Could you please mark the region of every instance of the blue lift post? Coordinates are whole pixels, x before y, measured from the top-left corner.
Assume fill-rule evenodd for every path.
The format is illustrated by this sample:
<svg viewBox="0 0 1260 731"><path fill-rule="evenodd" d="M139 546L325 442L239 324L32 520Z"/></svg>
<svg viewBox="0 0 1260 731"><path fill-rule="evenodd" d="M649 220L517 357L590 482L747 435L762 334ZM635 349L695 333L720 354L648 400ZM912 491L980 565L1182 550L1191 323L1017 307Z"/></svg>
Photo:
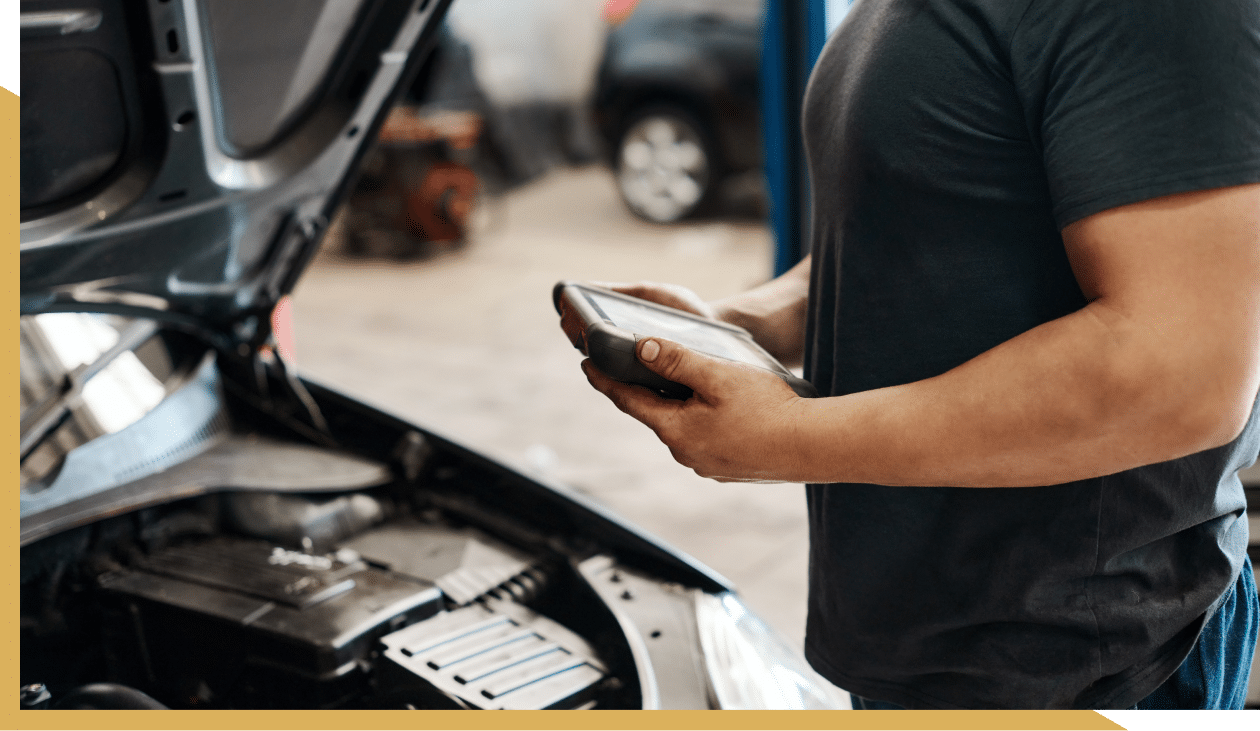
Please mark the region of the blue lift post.
<svg viewBox="0 0 1260 731"><path fill-rule="evenodd" d="M761 61L761 107L766 178L770 201L770 219L775 241L774 274L781 274L804 257L809 224L809 182L801 135L801 104L809 74L827 36L829 4L834 22L844 11L851 0L767 0Z"/></svg>

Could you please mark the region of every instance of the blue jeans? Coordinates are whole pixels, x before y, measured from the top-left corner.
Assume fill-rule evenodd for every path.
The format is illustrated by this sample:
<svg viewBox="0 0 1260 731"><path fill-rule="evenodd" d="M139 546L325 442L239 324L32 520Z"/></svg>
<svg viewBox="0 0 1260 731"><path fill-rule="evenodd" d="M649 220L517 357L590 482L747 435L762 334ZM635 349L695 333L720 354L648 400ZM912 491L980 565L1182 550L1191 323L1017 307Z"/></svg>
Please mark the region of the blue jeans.
<svg viewBox="0 0 1260 731"><path fill-rule="evenodd" d="M1206 624L1190 654L1170 678L1132 708L1139 710L1206 709L1223 710L1241 710L1245 702L1251 663L1257 642L1257 631L1260 626L1260 603L1249 557L1244 563L1240 576ZM903 710L902 706L882 701L851 695L854 710Z"/></svg>
<svg viewBox="0 0 1260 731"><path fill-rule="evenodd" d="M1245 561L1239 579L1206 624L1189 656L1171 677L1132 708L1142 710L1203 709L1243 709L1246 697L1250 669L1256 645L1260 611L1250 558Z"/></svg>

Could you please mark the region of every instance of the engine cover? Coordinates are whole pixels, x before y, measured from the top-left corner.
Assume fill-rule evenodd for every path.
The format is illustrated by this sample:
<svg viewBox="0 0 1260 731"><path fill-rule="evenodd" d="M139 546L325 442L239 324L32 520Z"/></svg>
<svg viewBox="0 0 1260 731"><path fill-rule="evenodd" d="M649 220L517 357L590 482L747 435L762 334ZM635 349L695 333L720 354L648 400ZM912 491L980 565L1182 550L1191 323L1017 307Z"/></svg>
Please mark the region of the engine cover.
<svg viewBox="0 0 1260 731"><path fill-rule="evenodd" d="M311 555L251 539L218 537L170 547L136 561L132 567L102 575L98 581L116 611L106 622L123 647L141 647L140 657L121 674L164 689L190 705L213 704L224 696L249 695L253 704L270 692L266 686L286 682L313 687L339 680L364 668L378 637L439 612L442 594L431 582L371 567L350 550L327 555ZM257 681L240 668L264 668Z"/></svg>
<svg viewBox="0 0 1260 731"><path fill-rule="evenodd" d="M425 698L447 697L455 707L513 710L569 709L584 705L607 672L591 647L580 637L559 624L523 606L507 600L488 599L424 620L382 638L384 661L380 669L381 684L404 696L408 690Z"/></svg>

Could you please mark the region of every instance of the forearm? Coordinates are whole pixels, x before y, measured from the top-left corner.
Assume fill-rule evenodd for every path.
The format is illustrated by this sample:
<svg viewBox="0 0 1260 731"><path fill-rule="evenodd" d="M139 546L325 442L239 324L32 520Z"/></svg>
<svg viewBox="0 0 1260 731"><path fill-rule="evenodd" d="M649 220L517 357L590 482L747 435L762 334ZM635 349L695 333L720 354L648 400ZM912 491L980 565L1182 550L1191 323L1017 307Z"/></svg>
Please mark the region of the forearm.
<svg viewBox="0 0 1260 731"><path fill-rule="evenodd" d="M838 397L802 400L772 374L697 353L671 342L645 338L637 346L638 357L650 370L693 389L693 397L679 402L614 381L586 365L588 379L619 407L652 428L679 462L714 479L975 487L1047 485L1094 477L1180 457L1230 442L1246 426L1260 385L1260 184L1173 195L1110 209L1072 223L1062 230L1065 250L1088 305L1076 312L1036 327L933 379ZM726 320L760 326L781 318L802 327L804 306L796 295L809 275L807 262L785 279L721 303Z"/></svg>
<svg viewBox="0 0 1260 731"><path fill-rule="evenodd" d="M718 319L747 329L761 346L785 364L792 365L799 363L803 358L810 273L810 258L807 257L782 275L753 289L710 303L715 315Z"/></svg>
<svg viewBox="0 0 1260 731"><path fill-rule="evenodd" d="M1027 332L936 378L837 398L798 401L785 449L799 467L784 476L807 482L861 482L892 485L934 485L968 487L1048 485L1089 478L1176 458L1223 444L1240 432L1256 394L1255 342L1201 352L1200 343L1170 343L1169 339L1194 335L1163 333L1110 311L1097 302L1080 311Z"/></svg>
<svg viewBox="0 0 1260 731"><path fill-rule="evenodd" d="M1037 327L938 377L897 387L796 405L803 415L801 438L801 479L911 485L1008 486L1057 484L1173 459L1226 443L1240 432L1252 412L1260 377L1260 186L1242 186L1166 197L1105 211L1074 223L1063 230L1066 252L1089 304L1080 311Z"/></svg>

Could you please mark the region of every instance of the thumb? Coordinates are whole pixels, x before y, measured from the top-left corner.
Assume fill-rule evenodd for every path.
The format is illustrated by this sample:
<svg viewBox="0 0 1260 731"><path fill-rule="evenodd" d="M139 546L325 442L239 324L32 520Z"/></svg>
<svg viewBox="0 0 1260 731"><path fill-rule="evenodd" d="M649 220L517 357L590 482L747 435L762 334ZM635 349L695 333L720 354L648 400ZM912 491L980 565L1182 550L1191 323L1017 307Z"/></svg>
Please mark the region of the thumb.
<svg viewBox="0 0 1260 731"><path fill-rule="evenodd" d="M674 342L658 338L645 338L637 344L637 354L640 361L649 369L668 380L687 386L699 393L707 393L712 391L719 377L714 371L714 360Z"/></svg>

